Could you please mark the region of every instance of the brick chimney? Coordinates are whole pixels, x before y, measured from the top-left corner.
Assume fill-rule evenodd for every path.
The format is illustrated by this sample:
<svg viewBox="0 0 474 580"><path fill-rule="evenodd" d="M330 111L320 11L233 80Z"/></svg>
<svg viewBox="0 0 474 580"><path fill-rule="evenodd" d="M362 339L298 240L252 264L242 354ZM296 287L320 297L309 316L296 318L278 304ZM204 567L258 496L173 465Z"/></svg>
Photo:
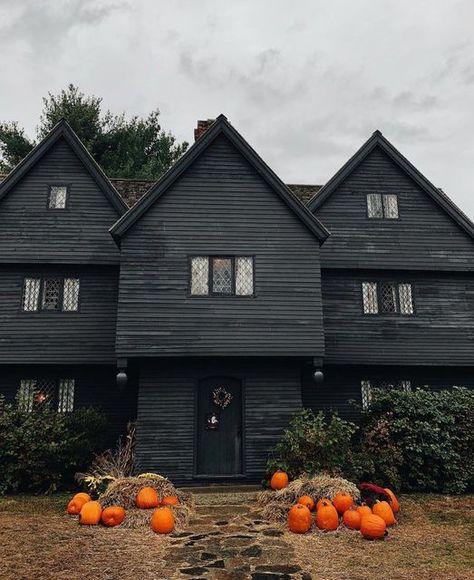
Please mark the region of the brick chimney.
<svg viewBox="0 0 474 580"><path fill-rule="evenodd" d="M206 120L198 120L197 123L197 128L194 129L194 138L196 142L210 127L215 121L215 119L208 119Z"/></svg>

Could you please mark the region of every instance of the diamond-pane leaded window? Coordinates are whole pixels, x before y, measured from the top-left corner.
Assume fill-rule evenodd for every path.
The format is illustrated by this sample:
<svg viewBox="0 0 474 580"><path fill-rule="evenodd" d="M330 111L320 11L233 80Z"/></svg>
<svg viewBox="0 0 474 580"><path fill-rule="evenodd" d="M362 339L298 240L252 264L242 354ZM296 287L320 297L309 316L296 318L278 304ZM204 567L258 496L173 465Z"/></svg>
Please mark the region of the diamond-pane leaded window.
<svg viewBox="0 0 474 580"><path fill-rule="evenodd" d="M41 280L38 278L25 278L24 283L23 291L22 308L25 311L37 311L40 292L40 286Z"/></svg>
<svg viewBox="0 0 474 580"><path fill-rule="evenodd" d="M30 412L35 408L50 406L53 402L55 398L57 388L55 380L47 379L21 379L18 394L18 406L21 411Z"/></svg>
<svg viewBox="0 0 474 580"><path fill-rule="evenodd" d="M36 381L33 379L25 379L20 381L20 385L17 396L18 406L19 410L25 412L31 412L33 409L35 393L36 385Z"/></svg>
<svg viewBox="0 0 474 580"><path fill-rule="evenodd" d="M373 391L375 389L387 391L392 390L399 390L405 392L411 391L411 380L383 380L378 382L364 379L366 380L361 380L361 396L363 409L367 409L372 401L375 395Z"/></svg>
<svg viewBox="0 0 474 580"><path fill-rule="evenodd" d="M212 282L213 286L212 291L216 294L232 294L232 279L233 271L231 258L213 258L213 271Z"/></svg>
<svg viewBox="0 0 474 580"><path fill-rule="evenodd" d="M377 291L377 283L373 282L362 282L363 306L363 310L365 314L378 314Z"/></svg>
<svg viewBox="0 0 474 580"><path fill-rule="evenodd" d="M388 219L398 219L398 204L397 195L393 194L383 194L383 203L384 217Z"/></svg>
<svg viewBox="0 0 474 580"><path fill-rule="evenodd" d="M48 204L49 209L66 209L67 191L67 186L50 186L49 199L49 206Z"/></svg>
<svg viewBox="0 0 474 580"><path fill-rule="evenodd" d="M60 379L59 383L58 398L58 406L57 408L58 412L72 412L74 408L74 401L75 379Z"/></svg>
<svg viewBox="0 0 474 580"><path fill-rule="evenodd" d="M253 275L253 257L237 257L235 263L236 275L236 295L249 296L253 295L254 290Z"/></svg>
<svg viewBox="0 0 474 580"><path fill-rule="evenodd" d="M63 297L63 311L77 311L79 303L79 293L80 283L79 279L75 278L64 278Z"/></svg>
<svg viewBox="0 0 474 580"><path fill-rule="evenodd" d="M382 198L380 194L375 194L367 194L367 209L369 218L383 218L383 211Z"/></svg>
<svg viewBox="0 0 474 580"><path fill-rule="evenodd" d="M191 261L191 294L196 295L208 295L209 291L209 261L208 257L194 257Z"/></svg>
<svg viewBox="0 0 474 580"><path fill-rule="evenodd" d="M59 302L61 287L61 279L50 278L52 279L44 279L43 285L42 306L43 310L58 310L59 306Z"/></svg>
<svg viewBox="0 0 474 580"><path fill-rule="evenodd" d="M361 380L361 394L362 408L366 410L369 406L371 402L372 398L372 391L370 381L366 380Z"/></svg>
<svg viewBox="0 0 474 580"><path fill-rule="evenodd" d="M407 283L400 283L399 286L399 291L400 313L406 315L410 315L414 313L412 293L412 288L411 284Z"/></svg>
<svg viewBox="0 0 474 580"><path fill-rule="evenodd" d="M380 285L380 304L381 312L388 313L397 313L397 307L396 288L394 284L390 283L384 283Z"/></svg>

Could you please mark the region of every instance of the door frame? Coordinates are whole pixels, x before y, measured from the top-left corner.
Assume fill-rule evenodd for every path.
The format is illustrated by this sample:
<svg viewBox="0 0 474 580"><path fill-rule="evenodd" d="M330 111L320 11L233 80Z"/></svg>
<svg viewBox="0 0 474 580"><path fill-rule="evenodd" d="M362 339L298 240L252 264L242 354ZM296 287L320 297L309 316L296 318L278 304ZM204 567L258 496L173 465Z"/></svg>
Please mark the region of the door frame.
<svg viewBox="0 0 474 580"><path fill-rule="evenodd" d="M218 374L208 374L195 379L194 384L194 422L193 461L193 472L192 477L197 480L216 481L223 481L237 479L243 479L247 477L246 460L246 432L245 428L246 408L246 385L245 378L234 374L216 373ZM197 473L198 455L198 435L199 423L198 419L199 403L199 389L201 381L220 378L221 379L230 379L239 381L241 386L241 461L242 473L230 475L210 475Z"/></svg>

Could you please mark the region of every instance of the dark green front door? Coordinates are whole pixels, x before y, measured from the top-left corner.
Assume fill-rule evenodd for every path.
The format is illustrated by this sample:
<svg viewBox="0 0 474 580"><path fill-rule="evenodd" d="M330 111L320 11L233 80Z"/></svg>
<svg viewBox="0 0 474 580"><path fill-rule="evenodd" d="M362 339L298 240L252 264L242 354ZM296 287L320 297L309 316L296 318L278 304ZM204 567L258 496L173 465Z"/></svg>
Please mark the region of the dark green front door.
<svg viewBox="0 0 474 580"><path fill-rule="evenodd" d="M197 446L197 462L196 469L197 475L222 477L242 475L242 390L241 381L235 378L217 377L200 380L198 387Z"/></svg>

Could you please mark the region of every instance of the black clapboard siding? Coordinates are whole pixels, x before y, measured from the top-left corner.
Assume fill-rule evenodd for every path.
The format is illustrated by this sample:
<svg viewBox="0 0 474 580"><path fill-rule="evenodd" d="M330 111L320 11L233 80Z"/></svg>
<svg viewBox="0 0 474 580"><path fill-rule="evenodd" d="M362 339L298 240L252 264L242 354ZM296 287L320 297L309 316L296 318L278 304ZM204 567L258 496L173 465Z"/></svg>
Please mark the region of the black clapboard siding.
<svg viewBox="0 0 474 580"><path fill-rule="evenodd" d="M474 240L457 224L377 146L314 213L330 231L331 235L322 247L321 262L323 268L369 268L435 270L474 271ZM398 195L399 219L385 220L371 219L367 217L366 197L367 193L389 193Z"/></svg>
<svg viewBox="0 0 474 580"><path fill-rule="evenodd" d="M14 266L0 266L0 363L10 364L15 363L115 363L115 338L118 285L118 268L111 266L96 267L27 264ZM22 311L22 297L24 277L67 277L80 277L79 312L48 311L26 312Z"/></svg>
<svg viewBox="0 0 474 580"><path fill-rule="evenodd" d="M118 264L120 259L119 251L108 232L112 225L120 216L65 140L61 137L38 162L7 194L0 202L0 262L6 263L33 262L101 264ZM47 210L49 184L66 184L70 186L67 210Z"/></svg>
<svg viewBox="0 0 474 580"><path fill-rule="evenodd" d="M269 450L276 442L292 416L301 406L301 361L280 359L271 360L219 359L204 360L186 359L162 359L155 361L141 361L137 419L138 446L137 451L137 470L142 471L153 471L163 474L180 483L192 482L195 468L196 404L196 390L200 379L213 376L229 376L241 380L243 385L244 448L244 472L248 480L256 481L262 478Z"/></svg>
<svg viewBox="0 0 474 580"><path fill-rule="evenodd" d="M220 135L170 189L132 228L121 241L122 254L117 335L117 356L198 355L273 355L320 356L323 352L323 341L318 241L224 136ZM255 257L255 297L189 297L189 256L212 255L251 255Z"/></svg>
<svg viewBox="0 0 474 580"><path fill-rule="evenodd" d="M448 366L472 365L474 360L474 275L458 273L394 272L366 270L323 270L324 323L326 344L326 364L400 364L431 365L444 364ZM381 281L412 282L415 314L408 316L389 314L363 315L361 281Z"/></svg>
<svg viewBox="0 0 474 580"><path fill-rule="evenodd" d="M474 388L474 378L471 367L419 366L365 366L325 365L323 369L324 373L324 380L322 384L314 384L309 370L304 372L302 397L304 406L316 412L322 411L326 413L337 412L342 418L356 422L360 419L361 397L361 380L368 380L375 383L383 381L410 381L412 389L421 387L433 390L449 389L455 386L459 387Z"/></svg>

